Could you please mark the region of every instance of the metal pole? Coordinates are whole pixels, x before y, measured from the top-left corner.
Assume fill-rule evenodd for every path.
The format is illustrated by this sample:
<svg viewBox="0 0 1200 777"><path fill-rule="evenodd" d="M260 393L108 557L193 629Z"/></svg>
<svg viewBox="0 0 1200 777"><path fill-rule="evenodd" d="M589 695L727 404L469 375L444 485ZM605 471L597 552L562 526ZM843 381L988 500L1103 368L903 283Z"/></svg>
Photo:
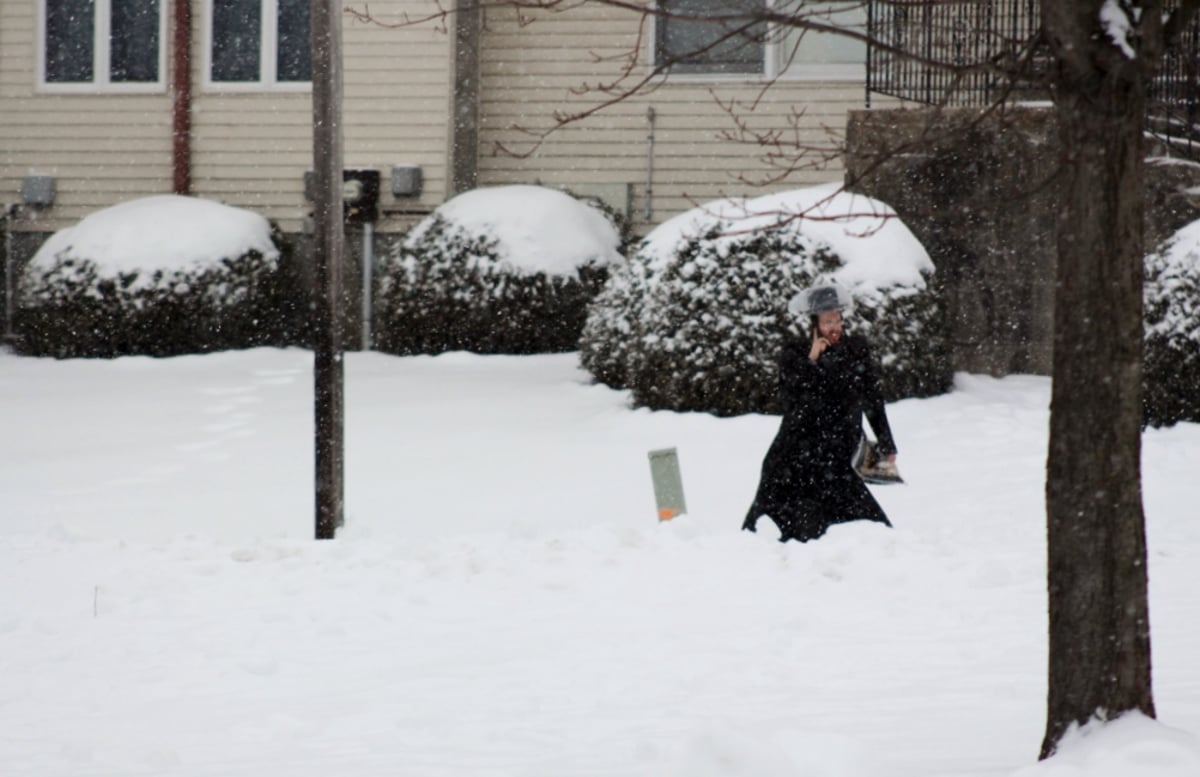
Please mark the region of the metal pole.
<svg viewBox="0 0 1200 777"><path fill-rule="evenodd" d="M314 224L313 247L314 271L314 396L316 539L333 539L337 527L343 524L344 449L342 319L341 305L343 244L344 238L342 192L343 147L341 113L342 99L341 0L312 0L312 82L314 173Z"/></svg>
<svg viewBox="0 0 1200 777"><path fill-rule="evenodd" d="M191 178L191 121L192 99L191 51L192 47L191 12L191 3L185 0L176 0L174 7L172 86L172 114L173 118L172 143L173 193L181 195L190 195Z"/></svg>
<svg viewBox="0 0 1200 777"><path fill-rule="evenodd" d="M871 94L874 83L873 76L873 70L875 63L873 56L874 43L877 39L876 21L874 15L874 2L868 2L866 7L867 13L867 38L865 62L865 83L864 108L871 109Z"/></svg>
<svg viewBox="0 0 1200 777"><path fill-rule="evenodd" d="M373 336L372 329L373 301L372 293L373 283L374 255L373 251L374 235L373 223L369 221L363 223L362 230L362 351L368 351L372 349Z"/></svg>
<svg viewBox="0 0 1200 777"><path fill-rule="evenodd" d="M655 127L656 113L654 107L650 106L647 110L647 151L645 199L643 213L644 221L650 222L653 215L653 193L655 146Z"/></svg>
<svg viewBox="0 0 1200 777"><path fill-rule="evenodd" d="M5 341L10 341L14 338L15 273L12 236L12 222L19 206L15 204L3 206L3 212L0 216L3 222L4 291L5 311L4 337Z"/></svg>

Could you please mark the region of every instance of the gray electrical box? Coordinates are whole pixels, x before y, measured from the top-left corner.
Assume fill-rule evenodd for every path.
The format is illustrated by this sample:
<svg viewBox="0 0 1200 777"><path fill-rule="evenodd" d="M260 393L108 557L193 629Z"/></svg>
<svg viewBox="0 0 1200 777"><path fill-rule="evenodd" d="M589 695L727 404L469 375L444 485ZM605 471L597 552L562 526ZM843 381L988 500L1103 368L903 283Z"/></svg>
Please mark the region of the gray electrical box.
<svg viewBox="0 0 1200 777"><path fill-rule="evenodd" d="M31 175L23 178L21 185L20 193L23 204L28 205L45 207L53 204L56 196L56 180L53 176L45 175Z"/></svg>
<svg viewBox="0 0 1200 777"><path fill-rule="evenodd" d="M415 165L393 165L391 171L391 190L394 197L418 197L422 193L423 181L422 167Z"/></svg>

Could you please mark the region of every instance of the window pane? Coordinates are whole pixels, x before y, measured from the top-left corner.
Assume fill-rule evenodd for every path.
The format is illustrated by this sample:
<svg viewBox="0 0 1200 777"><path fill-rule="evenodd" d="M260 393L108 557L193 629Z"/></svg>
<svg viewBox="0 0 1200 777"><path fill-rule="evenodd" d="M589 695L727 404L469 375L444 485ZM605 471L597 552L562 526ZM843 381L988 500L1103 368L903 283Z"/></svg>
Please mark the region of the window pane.
<svg viewBox="0 0 1200 777"><path fill-rule="evenodd" d="M260 80L260 62L259 51L262 34L261 0L213 0L212 7L212 64L211 79L215 82L255 82Z"/></svg>
<svg viewBox="0 0 1200 777"><path fill-rule="evenodd" d="M763 21L752 22L752 14L765 8L765 0L662 0L659 7L676 16L658 18L656 29L656 62L674 62L672 69L679 72L732 73L759 73L763 71L764 59L763 41L767 28Z"/></svg>
<svg viewBox="0 0 1200 777"><path fill-rule="evenodd" d="M160 0L111 0L110 65L112 82L154 82L158 80L159 56Z"/></svg>
<svg viewBox="0 0 1200 777"><path fill-rule="evenodd" d="M94 34L94 5L92 0L46 0L45 78L47 82L89 82L93 80Z"/></svg>
<svg viewBox="0 0 1200 777"><path fill-rule="evenodd" d="M311 3L307 0L278 0L278 18L277 81L303 82L311 81Z"/></svg>
<svg viewBox="0 0 1200 777"><path fill-rule="evenodd" d="M833 33L806 32L802 38L799 29L789 29L782 38L781 55L784 65L815 64L865 64L866 46L865 42ZM802 14L816 23L835 27L866 35L866 8L862 3L807 3L802 6L796 2L791 2L780 9Z"/></svg>

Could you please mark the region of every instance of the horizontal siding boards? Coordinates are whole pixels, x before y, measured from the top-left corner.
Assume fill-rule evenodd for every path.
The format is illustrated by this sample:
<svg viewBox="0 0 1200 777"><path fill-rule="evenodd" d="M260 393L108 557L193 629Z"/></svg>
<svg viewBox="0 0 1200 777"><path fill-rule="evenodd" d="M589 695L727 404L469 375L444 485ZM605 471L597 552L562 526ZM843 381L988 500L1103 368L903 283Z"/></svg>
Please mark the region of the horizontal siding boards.
<svg viewBox="0 0 1200 777"><path fill-rule="evenodd" d="M28 210L13 226L22 231L53 231L74 223L91 211L149 193L162 193L170 189L170 104L165 94L38 94L35 83L37 2L33 0L0 0L0 204L17 200L22 178L31 174L53 175L56 179L56 201L53 207L35 214Z"/></svg>
<svg viewBox="0 0 1200 777"><path fill-rule="evenodd" d="M33 46L36 26L36 3L11 0L0 0L0 126L5 122L5 117L14 110L8 101L31 94L33 89L35 66Z"/></svg>
<svg viewBox="0 0 1200 777"><path fill-rule="evenodd" d="M571 95L571 89L612 78L637 36L637 21L628 12L586 4L561 13L486 7L480 59L480 183L623 183L632 185L635 212L642 212L646 173L646 108L656 109L653 222L689 206L689 198L705 199L739 189L738 174L767 174L759 147L722 140L719 134L736 128L712 97L753 99L762 85L757 79L704 81L677 79L646 96L612 106L583 124L555 132L534 150L522 128L547 129L555 111L591 108L597 95ZM36 1L0 0L0 191L16 192L23 174L52 170L59 174L59 202L41 221L72 223L91 209L135 196L171 190L171 110L168 95L36 94L34 80ZM345 18L345 165L380 169L386 193L391 164L420 164L424 171L425 193L418 202L383 197L383 209L430 209L444 199L451 83L450 38L437 22L389 29ZM261 209L287 229L298 229L309 206L303 200L303 172L311 166L311 95L306 92L232 93L204 86L204 2L193 0L193 177L195 193ZM758 128L785 127L792 107L804 107L800 138L807 143L825 143L844 126L846 110L862 106L862 84L781 81L748 119ZM381 21L397 21L406 10L414 19L436 7L425 0L377 0L369 8ZM840 177L836 163L821 171L796 173L789 186ZM499 145L533 151L525 160L497 151Z"/></svg>
<svg viewBox="0 0 1200 777"><path fill-rule="evenodd" d="M37 0L0 0L0 203L14 200L23 176L35 172L58 175L58 196L55 206L17 228L45 231L73 224L93 210L136 197L170 192L172 184L171 102L165 92L150 95L88 94L37 94L35 86ZM431 208L444 200L450 78L450 39L432 23L389 30L347 18L343 21L345 90L345 165L379 169L383 176L383 208ZM304 202L302 173L312 167L311 100L310 92L231 92L204 85L205 2L192 0L193 67L193 193L241 206L254 208L287 230L299 230L310 205ZM425 194L416 202L394 200L388 191L391 164L419 164L424 168ZM370 9L380 19L398 19L405 10L415 18L433 6L423 0L373 0Z"/></svg>
<svg viewBox="0 0 1200 777"><path fill-rule="evenodd" d="M39 131L35 140L53 142L59 147L70 145L88 145L91 141L80 138L78 129L65 121L61 123L39 125ZM8 150L14 147L13 144L32 137L24 125L14 122L5 121L0 123L0 149ZM146 124L132 126L122 125L121 139L137 140L143 143L157 141L163 134L159 126Z"/></svg>
<svg viewBox="0 0 1200 777"><path fill-rule="evenodd" d="M71 129L77 137L98 137L127 129L132 134L147 128L167 127L171 125L169 102L162 96L140 96L126 110L116 106L118 100L125 99L117 96L96 100L87 96L57 95L50 99L24 98L5 101L5 108L11 111L0 118L0 126L9 131L19 130L39 135L65 128ZM89 133L89 127L98 131Z"/></svg>
<svg viewBox="0 0 1200 777"><path fill-rule="evenodd" d="M386 209L395 203L389 192L390 165L397 163L418 163L424 168L425 186L421 201L431 207L443 200L449 95L449 40L428 24L409 28L387 29L346 18L343 23L344 77L344 162L347 168L380 169L383 191L380 205ZM197 85L193 176L195 193L258 210L289 231L298 231L312 206L304 200L304 172L312 168L311 93L231 93L204 86L200 62L195 63ZM429 6L419 0L383 0L371 3L370 11L382 20L398 18L405 9L414 17Z"/></svg>
<svg viewBox="0 0 1200 777"><path fill-rule="evenodd" d="M863 107L865 86L860 82L819 82L781 79L772 86L765 99L750 107L762 90L762 79L672 79L652 91L607 107L578 124L553 131L539 143L525 131L542 132L554 127L556 114L585 111L609 98L596 87L618 77L631 52L645 60L647 37L637 52L638 15L618 9L587 6L554 13L524 11L524 23L517 24L514 9L489 9L483 39L481 72L481 181L486 184L540 181L558 186L579 183L623 183L632 185L634 212L640 232L698 202L729 194L760 195L768 191L841 179L842 170L839 156L815 170L796 170L785 183L763 188L740 183L739 175L758 182L777 172L764 157L766 150L755 143L730 141L724 134L738 135L737 123L717 101L739 101L735 114L757 132L777 130L783 139L829 149L828 157L841 139L848 110ZM652 218L643 222L649 145L647 110L655 110ZM641 63L624 83L632 87L645 71ZM504 152L504 148L530 156L520 159ZM793 111L804 112L793 127Z"/></svg>
<svg viewBox="0 0 1200 777"><path fill-rule="evenodd" d="M14 225L17 230L43 232L67 227L92 211L143 195L170 191L170 103L164 92L148 94L39 94L36 83L36 24L38 3L34 0L0 0L0 203L16 200L22 178L30 174L53 175L56 179L56 205L41 212L22 211L23 215Z"/></svg>

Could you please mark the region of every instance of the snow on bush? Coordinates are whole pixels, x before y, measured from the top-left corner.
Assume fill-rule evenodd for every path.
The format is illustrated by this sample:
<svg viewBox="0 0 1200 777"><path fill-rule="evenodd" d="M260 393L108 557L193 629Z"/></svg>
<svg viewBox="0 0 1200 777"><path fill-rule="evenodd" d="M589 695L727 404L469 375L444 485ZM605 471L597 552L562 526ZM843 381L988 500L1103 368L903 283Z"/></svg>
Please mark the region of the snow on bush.
<svg viewBox="0 0 1200 777"><path fill-rule="evenodd" d="M161 356L259 345L287 339L289 296L295 293L281 277L281 239L266 220L255 213L196 198L165 194L131 201L95 212L47 239L26 267L21 278L18 330L22 336L20 347L24 353L62 357L110 357L129 354Z"/></svg>
<svg viewBox="0 0 1200 777"><path fill-rule="evenodd" d="M580 343L582 365L604 384L631 389L635 403L652 407L729 414L778 411L777 378L779 352L785 337L807 337L808 322L789 314L786 303L797 292L823 280L834 280L850 290L855 300L855 313L848 318L849 330L866 335L872 343L887 398L938 394L949 388L951 374L938 329L939 313L934 293L927 282L934 267L922 246L886 205L863 196L840 192L834 184L741 201L718 201L670 219L647 236L629 262L614 274L593 304Z"/></svg>
<svg viewBox="0 0 1200 777"><path fill-rule="evenodd" d="M1186 226L1165 241L1160 249L1146 258L1144 291L1145 321L1143 400L1145 422L1155 426L1169 425L1181 420L1200 421L1200 220Z"/></svg>
<svg viewBox="0 0 1200 777"><path fill-rule="evenodd" d="M484 353L527 353L563 351L575 349L588 304L604 283L609 265L620 259L621 231L613 214L561 191L533 186L507 186L468 191L446 202L412 230L382 267L377 326L379 349L396 353L437 353L450 350L467 350Z"/></svg>

